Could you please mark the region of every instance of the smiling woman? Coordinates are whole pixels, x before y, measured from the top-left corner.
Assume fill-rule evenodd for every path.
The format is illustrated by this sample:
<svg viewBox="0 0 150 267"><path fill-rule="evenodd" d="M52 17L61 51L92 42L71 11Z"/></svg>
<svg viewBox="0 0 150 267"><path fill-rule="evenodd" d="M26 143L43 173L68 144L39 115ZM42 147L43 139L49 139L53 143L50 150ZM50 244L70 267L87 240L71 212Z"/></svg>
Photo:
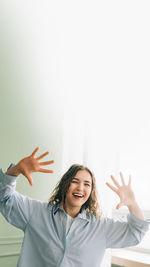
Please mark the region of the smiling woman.
<svg viewBox="0 0 150 267"><path fill-rule="evenodd" d="M49 202L59 204L63 202L65 203L65 207L67 211L67 213L74 217L79 213L80 209L84 207L86 210L92 214L97 215L99 214L99 207L96 186L96 181L93 173L86 167L82 165L77 164L73 164L69 169L63 176L62 178L55 189L50 199L49 198Z"/></svg>
<svg viewBox="0 0 150 267"><path fill-rule="evenodd" d="M96 185L94 176L88 168L78 164L72 165L66 173L65 173L56 187L48 204L43 202L26 197L15 191L16 181L18 175L23 174L28 180L31 186L34 183L31 176L33 172L53 173L53 171L42 167L53 164L53 160L41 162L44 157L50 153L46 152L39 156L35 156L39 148L36 148L31 155L24 158L15 165L11 165L8 169L6 173L0 172L0 211L9 223L20 229L24 232L24 239L17 267L50 267L54 267L58 266L63 267L68 267L72 266L77 267L98 267L102 261L106 248L121 248L138 244L148 229L149 223L144 218L140 208L137 203L131 187L131 176L127 185L125 184L124 177L120 172L121 186L113 176L111 176L114 186L108 183L106 184L120 197L120 203L116 206L119 208L124 205L127 206L130 212L127 217L127 221L122 222L98 216L98 204L96 192Z"/></svg>

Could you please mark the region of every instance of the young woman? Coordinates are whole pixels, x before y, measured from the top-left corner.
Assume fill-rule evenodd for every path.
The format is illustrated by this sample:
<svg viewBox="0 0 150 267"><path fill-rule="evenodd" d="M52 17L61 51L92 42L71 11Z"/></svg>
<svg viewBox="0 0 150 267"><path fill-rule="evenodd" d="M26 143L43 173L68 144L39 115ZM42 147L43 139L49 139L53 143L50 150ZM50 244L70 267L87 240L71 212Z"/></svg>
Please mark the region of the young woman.
<svg viewBox="0 0 150 267"><path fill-rule="evenodd" d="M108 218L102 218L99 212L96 189L95 178L91 171L86 167L75 164L65 173L55 189L48 203L41 202L22 195L15 191L16 181L18 175L23 174L28 180L31 185L34 184L31 175L34 172L52 173L53 171L42 167L53 163L53 160L50 161L40 162L41 159L48 155L48 152L36 157L38 149L37 147L31 155L23 159L16 165L9 168L5 174L1 170L0 175L0 211L9 223L23 230L24 234L24 238L17 267L99 267L103 257L106 248L118 248L136 245L140 242L145 233L148 229L149 223L145 221L142 212L137 203L133 192L131 188L131 178L130 176L128 185L125 184L122 173L120 174L122 185L120 185L113 176L111 176L114 186L108 183L107 184L120 198L120 202L116 208L126 205L129 209L129 214L126 222L114 221Z"/></svg>

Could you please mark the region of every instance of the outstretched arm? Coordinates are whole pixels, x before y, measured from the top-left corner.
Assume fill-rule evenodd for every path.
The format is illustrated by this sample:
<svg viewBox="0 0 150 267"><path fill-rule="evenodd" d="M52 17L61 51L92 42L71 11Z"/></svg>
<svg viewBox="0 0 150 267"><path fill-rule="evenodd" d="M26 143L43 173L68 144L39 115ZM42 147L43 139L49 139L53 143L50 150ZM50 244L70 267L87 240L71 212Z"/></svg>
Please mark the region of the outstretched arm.
<svg viewBox="0 0 150 267"><path fill-rule="evenodd" d="M53 172L53 170L50 170L41 168L41 166L48 165L54 163L54 160L42 162L39 162L39 160L40 160L45 157L45 156L49 154L49 152L45 152L45 153L37 157L35 157L36 154L39 149L39 147L37 147L30 156L24 158L20 161L13 167L8 170L7 170L6 174L9 175L13 176L17 176L21 174L23 174L28 180L31 186L32 184L33 186L33 180L31 176L33 172L54 173Z"/></svg>
<svg viewBox="0 0 150 267"><path fill-rule="evenodd" d="M46 210L42 208L46 205L40 201L32 199L19 193L19 192L15 191L16 183L16 179L19 174L23 174L28 180L31 185L34 183L31 176L33 172L38 172L51 173L54 171L46 169L43 169L42 166L52 164L54 160L41 162L40 160L50 153L46 152L36 158L36 154L39 149L40 148L36 148L30 156L26 157L20 161L13 167L8 170L5 175L0 169L0 211L9 223L25 231L26 226L29 221L35 210L40 210L41 214Z"/></svg>
<svg viewBox="0 0 150 267"><path fill-rule="evenodd" d="M131 187L131 176L129 176L129 180L127 186L125 183L124 178L122 173L120 171L120 176L122 185L119 184L115 178L111 175L111 178L115 186L113 186L109 183L108 182L105 184L119 196L120 200L119 204L116 207L116 209L118 209L122 206L127 206L130 212L131 212L137 217L142 220L145 220L141 209L140 208L137 202L133 191Z"/></svg>

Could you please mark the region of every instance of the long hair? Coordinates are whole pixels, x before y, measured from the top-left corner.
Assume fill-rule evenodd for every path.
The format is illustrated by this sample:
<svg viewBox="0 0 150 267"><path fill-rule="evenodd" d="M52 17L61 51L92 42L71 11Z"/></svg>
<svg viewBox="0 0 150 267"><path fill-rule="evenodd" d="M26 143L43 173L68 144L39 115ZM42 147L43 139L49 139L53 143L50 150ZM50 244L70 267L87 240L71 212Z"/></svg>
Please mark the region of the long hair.
<svg viewBox="0 0 150 267"><path fill-rule="evenodd" d="M82 208L86 208L84 209L91 214L96 215L94 216L98 217L102 214L101 213L99 209L98 196L96 186L96 180L93 173L85 166L77 164L73 164L68 170L62 177L58 183L53 191L51 196L49 199L49 203L58 204L62 203L63 205L65 202L65 200L66 194L69 188L70 184L72 180L75 176L78 171L82 170L86 170L90 174L92 181L92 186L91 193L87 201L83 204Z"/></svg>

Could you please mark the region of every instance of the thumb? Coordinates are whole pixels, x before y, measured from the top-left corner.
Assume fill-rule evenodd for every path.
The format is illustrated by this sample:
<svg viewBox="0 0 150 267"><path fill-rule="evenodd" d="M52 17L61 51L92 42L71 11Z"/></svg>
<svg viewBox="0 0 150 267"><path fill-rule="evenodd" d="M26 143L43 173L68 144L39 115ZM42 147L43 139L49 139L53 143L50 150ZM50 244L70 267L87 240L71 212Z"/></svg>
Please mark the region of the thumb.
<svg viewBox="0 0 150 267"><path fill-rule="evenodd" d="M29 174L25 173L25 176L28 180L30 185L32 186L33 184L33 180L31 176Z"/></svg>
<svg viewBox="0 0 150 267"><path fill-rule="evenodd" d="M117 204L116 209L118 209L125 204L123 202L119 202L121 203Z"/></svg>

